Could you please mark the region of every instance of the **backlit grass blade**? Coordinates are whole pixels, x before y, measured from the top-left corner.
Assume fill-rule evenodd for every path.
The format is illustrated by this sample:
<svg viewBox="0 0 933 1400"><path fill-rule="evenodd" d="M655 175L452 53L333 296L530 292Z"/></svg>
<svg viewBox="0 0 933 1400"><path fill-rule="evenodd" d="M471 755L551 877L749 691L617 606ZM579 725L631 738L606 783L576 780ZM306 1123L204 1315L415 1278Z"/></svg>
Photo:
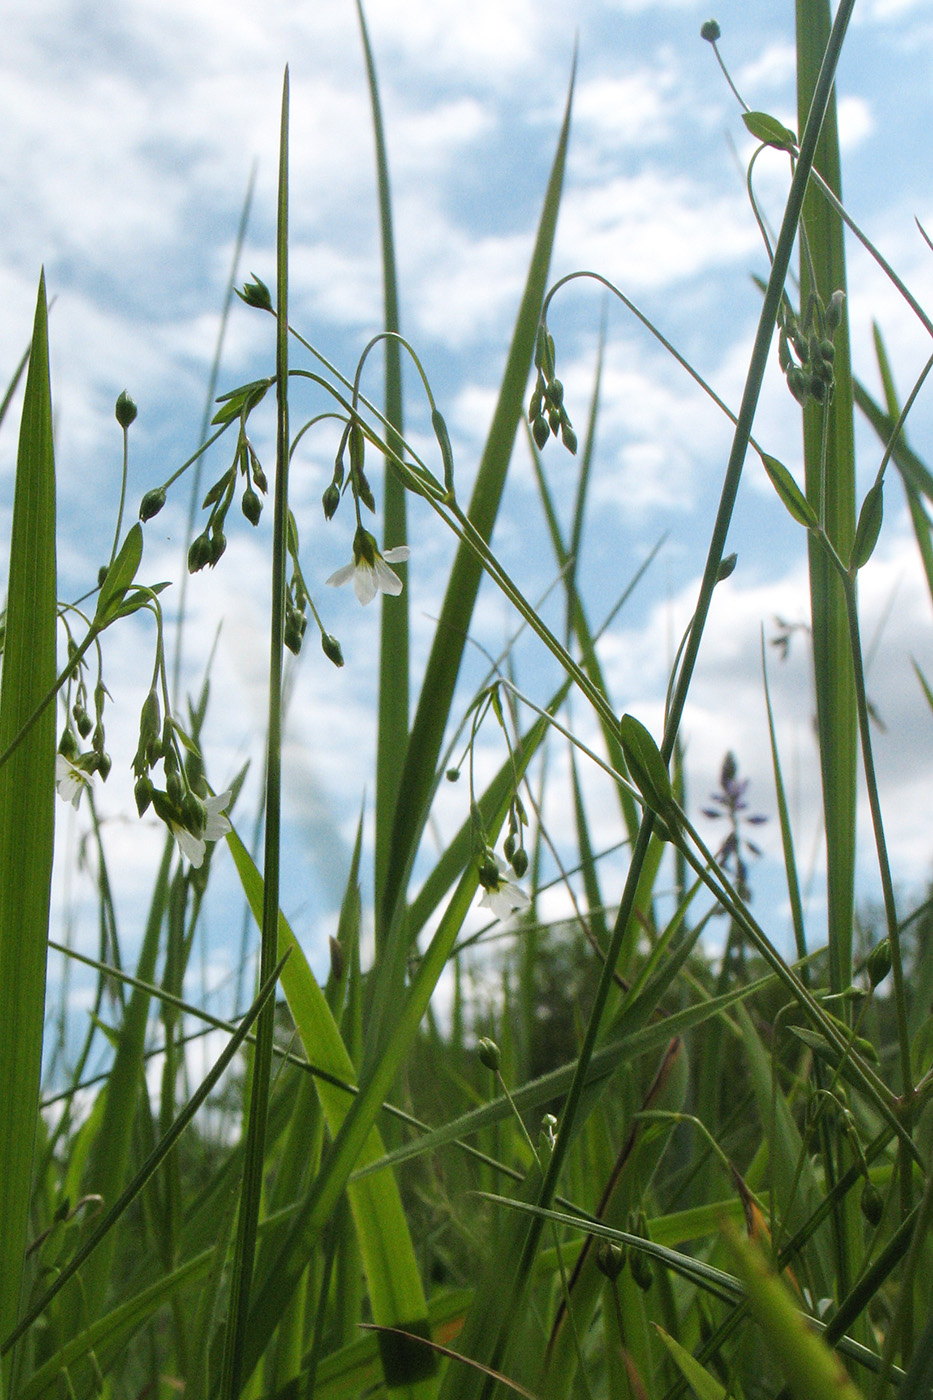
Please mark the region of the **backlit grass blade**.
<svg viewBox="0 0 933 1400"><path fill-rule="evenodd" d="M813 651L826 835L828 928L831 989L838 992L849 986L852 974L857 746L857 715L845 602L841 584L818 541L809 539ZM803 412L806 493L841 558L848 559L855 530L855 459L851 368L848 319L843 305L841 323L834 337L835 386L828 405L809 400ZM817 294L827 306L835 290L846 290L843 221L816 189L809 190L801 220L810 257L802 250L800 269L801 315L806 315L810 295ZM797 85L799 130L804 129L831 29L829 0L796 0ZM841 181L835 91L829 100L813 165L841 199Z"/></svg>
<svg viewBox="0 0 933 1400"><path fill-rule="evenodd" d="M384 931L379 921L393 823L408 733L409 701L409 592L405 588L399 597L382 601L381 623L375 825L375 906L377 915L376 940L379 948ZM375 64L361 0L356 1L366 64L376 156L382 260L385 330L400 332L399 304L387 152ZM390 337L384 341L386 443L393 452L402 453L403 409L401 350L398 340ZM384 484L384 545L391 547L407 544L406 489L395 472L386 470ZM403 562L393 566L403 584L407 578L407 564Z"/></svg>
<svg viewBox="0 0 933 1400"><path fill-rule="evenodd" d="M54 707L49 705L0 770L0 1125L0 1338L5 1338L17 1321L28 1232L30 1191L41 1073L51 869L53 859L56 742ZM0 752L5 751L56 682L56 602L55 483L45 277L41 273L19 438L11 536L5 643L0 688Z"/></svg>
<svg viewBox="0 0 933 1400"><path fill-rule="evenodd" d="M462 543L454 560L407 748L401 783L406 799L395 815L383 897L382 922L387 929L392 923L427 815L427 798L432 786L483 570L474 552ZM493 417L469 507L469 518L487 543L492 534L519 423L546 285L559 205L569 136L572 84L545 198L533 254Z"/></svg>

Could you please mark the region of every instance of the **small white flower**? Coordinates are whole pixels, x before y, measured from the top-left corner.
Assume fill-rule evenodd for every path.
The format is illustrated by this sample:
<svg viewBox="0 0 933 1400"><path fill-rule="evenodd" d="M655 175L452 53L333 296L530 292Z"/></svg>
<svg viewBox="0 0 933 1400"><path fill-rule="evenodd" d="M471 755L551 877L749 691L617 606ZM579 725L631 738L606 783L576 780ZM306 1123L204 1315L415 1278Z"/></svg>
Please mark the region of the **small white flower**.
<svg viewBox="0 0 933 1400"><path fill-rule="evenodd" d="M169 823L172 834L182 854L194 868L200 868L203 862L208 841L213 842L219 839L231 830L231 825L223 810L231 800L232 792L228 790L222 794L203 800L207 815L205 824L200 834L195 835L180 823L172 820Z"/></svg>
<svg viewBox="0 0 933 1400"><path fill-rule="evenodd" d="M529 907L531 902L529 896L516 884L506 877L506 867L499 857L494 857L499 876L495 882L484 884L484 892L479 906L489 908L497 919L506 919L515 911L523 910ZM484 878L489 879L488 873Z"/></svg>
<svg viewBox="0 0 933 1400"><path fill-rule="evenodd" d="M55 780L57 793L64 801L70 802L77 811L83 790L91 786L91 775L79 767L63 754L56 754L56 769Z"/></svg>
<svg viewBox="0 0 933 1400"><path fill-rule="evenodd" d="M373 600L379 591L395 597L402 592L403 583L388 565L406 561L410 555L409 546L398 546L380 553L373 535L361 527L356 532L353 545L353 561L339 569L326 579L326 585L338 587L352 580L357 597L364 606Z"/></svg>

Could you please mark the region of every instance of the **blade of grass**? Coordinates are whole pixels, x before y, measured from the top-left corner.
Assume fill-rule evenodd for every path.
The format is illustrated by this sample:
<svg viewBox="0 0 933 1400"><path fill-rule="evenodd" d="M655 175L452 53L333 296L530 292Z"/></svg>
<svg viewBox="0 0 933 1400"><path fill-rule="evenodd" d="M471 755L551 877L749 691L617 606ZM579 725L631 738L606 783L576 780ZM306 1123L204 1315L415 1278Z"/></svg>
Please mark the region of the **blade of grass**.
<svg viewBox="0 0 933 1400"><path fill-rule="evenodd" d="M376 948L380 948L388 931L382 926L383 900L392 831L408 734L409 702L409 591L404 587L400 596L387 603L383 598L381 616L374 858L375 871ZM385 330L400 333L399 305L387 150L375 64L361 0L356 1L367 72L376 160L382 262ZM391 335L384 342L385 364L385 396L384 411L389 449L401 455L403 448L403 392L400 343ZM391 547L407 544L406 488L396 473L387 469L384 480L384 542ZM393 567L404 585L407 579L407 564L403 561Z"/></svg>
<svg viewBox="0 0 933 1400"><path fill-rule="evenodd" d="M383 928L390 928L404 890L428 811L427 798L432 786L482 574L481 564L471 549L461 544L453 564L406 751L401 783L407 799L395 814L381 915ZM546 193L530 267L495 410L469 507L469 518L484 540L491 539L523 406L555 232L568 143L573 79ZM378 1052L380 1035L373 1035L374 1053Z"/></svg>
<svg viewBox="0 0 933 1400"><path fill-rule="evenodd" d="M15 1323L19 1309L27 1235L42 1056L50 887L54 841L55 711L50 705L0 771L0 1124L0 1337L5 1337ZM0 691L0 752L5 751L55 683L56 601L55 484L45 271L40 276L19 438L11 533L5 643Z"/></svg>

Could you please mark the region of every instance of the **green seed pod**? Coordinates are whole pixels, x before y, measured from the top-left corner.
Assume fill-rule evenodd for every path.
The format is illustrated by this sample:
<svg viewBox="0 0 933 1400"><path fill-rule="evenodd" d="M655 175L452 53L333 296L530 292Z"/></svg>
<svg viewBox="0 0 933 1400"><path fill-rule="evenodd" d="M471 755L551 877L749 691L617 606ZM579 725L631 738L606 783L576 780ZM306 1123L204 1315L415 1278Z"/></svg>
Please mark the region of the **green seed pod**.
<svg viewBox="0 0 933 1400"><path fill-rule="evenodd" d="M547 413L547 419L551 432L556 436L560 430L561 424L561 420L560 413L554 409L549 409Z"/></svg>
<svg viewBox="0 0 933 1400"><path fill-rule="evenodd" d="M503 845L503 852L507 861L511 863L514 854L517 848L517 838L514 831L510 831L505 838Z"/></svg>
<svg viewBox="0 0 933 1400"><path fill-rule="evenodd" d="M835 348L833 342L828 339L823 339L820 343L820 353L823 360L831 364L834 362L835 354Z"/></svg>
<svg viewBox="0 0 933 1400"><path fill-rule="evenodd" d="M82 705L75 704L72 712L75 723L79 733L83 739L87 739L93 727L91 719Z"/></svg>
<svg viewBox="0 0 933 1400"><path fill-rule="evenodd" d="M295 609L289 608L286 614L283 640L286 647L296 656L300 654L303 636L303 629L301 625L302 617Z"/></svg>
<svg viewBox="0 0 933 1400"><path fill-rule="evenodd" d="M625 1266L626 1258L626 1251L624 1246L613 1242L607 1239L602 1239L597 1247L596 1258L597 1266L602 1274L612 1281L617 1280Z"/></svg>
<svg viewBox="0 0 933 1400"><path fill-rule="evenodd" d="M459 781L461 775L459 770L455 768L451 768L445 771L445 779L450 783L455 783Z"/></svg>
<svg viewBox="0 0 933 1400"><path fill-rule="evenodd" d="M126 390L123 390L117 398L115 406L115 416L120 426L125 430L131 425L137 416L137 406Z"/></svg>
<svg viewBox="0 0 933 1400"><path fill-rule="evenodd" d="M243 495L241 503L241 508L244 515L253 526L257 526L262 512L262 503L256 492L248 488Z"/></svg>
<svg viewBox="0 0 933 1400"><path fill-rule="evenodd" d="M334 636L324 633L321 639L322 650L329 660L337 667L342 667L344 663L342 652L339 641Z"/></svg>
<svg viewBox="0 0 933 1400"><path fill-rule="evenodd" d="M139 520L145 522L157 515L164 506L166 498L166 491L162 486L148 491L142 499L139 509Z"/></svg>
<svg viewBox="0 0 933 1400"><path fill-rule="evenodd" d="M794 365L787 371L787 384L795 399L802 405L805 401L807 394L808 378L799 366Z"/></svg>
<svg viewBox="0 0 933 1400"><path fill-rule="evenodd" d="M721 36L721 30L718 22L714 19L710 19L703 23L701 27L700 34L702 39L712 44L716 42Z"/></svg>
<svg viewBox="0 0 933 1400"><path fill-rule="evenodd" d="M477 1053L482 1064L493 1073L498 1073L501 1063L501 1053L496 1043L487 1037L483 1037L478 1041Z"/></svg>
<svg viewBox="0 0 933 1400"><path fill-rule="evenodd" d="M737 561L737 553L732 553L721 560L717 574L717 583L724 581L730 577L735 569Z"/></svg>
<svg viewBox="0 0 933 1400"><path fill-rule="evenodd" d="M559 409L563 403L564 389L561 381L555 378L548 383L546 389L546 398L549 406Z"/></svg>
<svg viewBox="0 0 933 1400"><path fill-rule="evenodd" d="M106 751L102 751L97 755L96 770L100 775L102 780L105 782L112 767L112 758Z"/></svg>
<svg viewBox="0 0 933 1400"><path fill-rule="evenodd" d="M572 455L576 454L578 443L577 436L565 414L562 413L560 433L563 444Z"/></svg>

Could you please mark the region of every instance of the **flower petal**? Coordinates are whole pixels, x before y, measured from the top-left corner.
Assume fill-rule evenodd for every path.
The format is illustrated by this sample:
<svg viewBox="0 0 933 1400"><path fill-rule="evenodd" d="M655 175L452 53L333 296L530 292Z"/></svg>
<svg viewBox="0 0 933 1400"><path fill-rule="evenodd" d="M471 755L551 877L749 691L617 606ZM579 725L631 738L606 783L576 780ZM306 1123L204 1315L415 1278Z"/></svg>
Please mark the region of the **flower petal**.
<svg viewBox="0 0 933 1400"><path fill-rule="evenodd" d="M202 836L204 841L216 841L232 830L231 824L224 811L232 797L232 791L228 790L222 794L205 799L206 821Z"/></svg>
<svg viewBox="0 0 933 1400"><path fill-rule="evenodd" d="M356 571L356 564L352 562L340 568L327 578L325 582L327 586L340 587L354 578Z"/></svg>
<svg viewBox="0 0 933 1400"><path fill-rule="evenodd" d="M376 569L363 561L360 561L356 566L354 572L354 589L359 602L364 606L371 602L375 597L379 587Z"/></svg>
<svg viewBox="0 0 933 1400"><path fill-rule="evenodd" d="M398 546L384 551L382 555L383 559L390 563L397 563L407 561L411 553L410 547L406 546Z"/></svg>
<svg viewBox="0 0 933 1400"><path fill-rule="evenodd" d="M185 828L172 822L171 826L172 834L182 854L194 868L200 868L203 862L206 847L204 839L195 836Z"/></svg>
<svg viewBox="0 0 933 1400"><path fill-rule="evenodd" d="M389 566L385 562L383 557L377 557L374 568L375 582L378 589L390 596L397 596L402 592L403 586L402 582Z"/></svg>

